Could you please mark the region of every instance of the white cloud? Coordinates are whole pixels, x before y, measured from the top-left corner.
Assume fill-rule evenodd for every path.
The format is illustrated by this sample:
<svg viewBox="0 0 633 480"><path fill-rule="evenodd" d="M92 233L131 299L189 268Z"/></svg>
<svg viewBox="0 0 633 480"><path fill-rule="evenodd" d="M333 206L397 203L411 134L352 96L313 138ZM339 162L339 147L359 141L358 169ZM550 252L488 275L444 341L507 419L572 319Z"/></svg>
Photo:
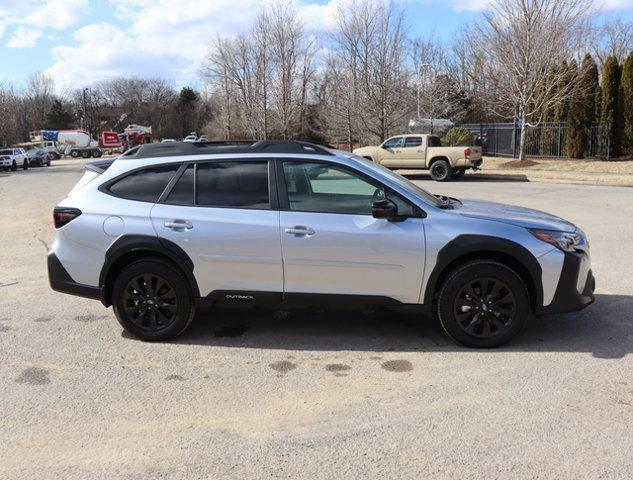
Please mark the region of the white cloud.
<svg viewBox="0 0 633 480"><path fill-rule="evenodd" d="M63 30L80 22L86 15L89 10L89 0L2 0L0 3L0 17L5 26L18 25L29 26L44 29L48 29Z"/></svg>
<svg viewBox="0 0 633 480"><path fill-rule="evenodd" d="M41 37L43 33L39 30L22 27L18 27L14 32L12 36L9 40L6 45L9 48L31 48L35 46L37 42Z"/></svg>

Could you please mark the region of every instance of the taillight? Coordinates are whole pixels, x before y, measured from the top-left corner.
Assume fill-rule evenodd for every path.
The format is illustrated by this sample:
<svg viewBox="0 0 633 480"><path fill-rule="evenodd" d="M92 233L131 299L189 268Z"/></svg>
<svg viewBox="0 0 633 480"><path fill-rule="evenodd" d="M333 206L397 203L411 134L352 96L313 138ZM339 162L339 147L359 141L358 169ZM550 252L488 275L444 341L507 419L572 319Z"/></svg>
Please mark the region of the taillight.
<svg viewBox="0 0 633 480"><path fill-rule="evenodd" d="M470 148L466 148L464 151L464 153L465 157L469 157L472 153L471 149Z"/></svg>
<svg viewBox="0 0 633 480"><path fill-rule="evenodd" d="M54 225L57 230L62 227L81 215L81 210L75 208L59 207L55 207L53 213Z"/></svg>

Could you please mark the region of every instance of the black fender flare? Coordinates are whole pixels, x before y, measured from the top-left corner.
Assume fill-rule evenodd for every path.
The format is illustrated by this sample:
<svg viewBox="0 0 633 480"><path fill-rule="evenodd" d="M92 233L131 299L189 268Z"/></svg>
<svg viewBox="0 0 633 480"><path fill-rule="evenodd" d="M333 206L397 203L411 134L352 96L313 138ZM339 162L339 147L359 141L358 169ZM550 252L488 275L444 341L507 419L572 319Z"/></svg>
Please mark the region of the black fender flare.
<svg viewBox="0 0 633 480"><path fill-rule="evenodd" d="M530 280L532 285L526 285L533 297L534 305L536 309L542 306L543 300L542 271L540 264L531 252L521 245L513 241L498 237L474 234L462 234L450 241L439 251L436 263L426 284L423 301L425 305L432 305L440 281L456 266L467 261L485 258L493 260L505 261L512 259L509 266L521 270L516 273Z"/></svg>
<svg viewBox="0 0 633 480"><path fill-rule="evenodd" d="M187 279L192 290L192 294L195 298L200 297L199 288L193 272L194 270L194 263L186 252L176 244L166 239L148 235L122 235L107 250L105 256L105 260L100 273L99 280L99 286L101 287L102 295L101 301L106 306L110 305L108 280L112 269L120 259L129 254L134 253L142 254L146 252L148 255L155 254L166 257L180 268Z"/></svg>

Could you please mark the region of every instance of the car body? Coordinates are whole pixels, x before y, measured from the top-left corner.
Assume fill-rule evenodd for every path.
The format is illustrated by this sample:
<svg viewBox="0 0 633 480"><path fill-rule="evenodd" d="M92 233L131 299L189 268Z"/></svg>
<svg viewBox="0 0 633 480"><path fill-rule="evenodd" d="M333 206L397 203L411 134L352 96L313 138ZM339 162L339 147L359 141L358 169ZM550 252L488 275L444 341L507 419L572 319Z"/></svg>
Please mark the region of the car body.
<svg viewBox="0 0 633 480"><path fill-rule="evenodd" d="M28 169L29 161L25 150L22 148L13 147L15 148L8 148L0 149L0 168L10 169L14 171L18 168Z"/></svg>
<svg viewBox="0 0 633 480"><path fill-rule="evenodd" d="M196 142L198 139L197 135L187 135L183 140L183 142Z"/></svg>
<svg viewBox="0 0 633 480"><path fill-rule="evenodd" d="M42 167L43 166L50 166L51 162L51 159L48 151L44 149L30 149L25 152L29 161L29 165L32 166Z"/></svg>
<svg viewBox="0 0 633 480"><path fill-rule="evenodd" d="M392 171L355 155L303 142L263 141L245 145L194 145L181 142L140 146L116 159L93 162L68 196L55 208L56 238L48 257L49 279L54 290L101 300L106 307L112 305L119 322L133 334L148 340L161 340L181 333L195 316L195 305L234 303L248 305L262 303L334 303L416 307L423 313L437 315L449 335L467 346L486 347L500 345L518 333L531 315L575 311L593 302L594 283L587 238L578 227L553 215L520 207L434 196ZM467 332L463 315L475 321ZM166 303L167 286L174 304Z"/></svg>
<svg viewBox="0 0 633 480"><path fill-rule="evenodd" d="M467 169L476 169L480 167L482 162L482 147L474 146L443 147L440 138L434 135L422 134L405 134L391 137L379 146L368 146L356 149L352 152L359 156L366 158L391 169L429 169L434 180L443 181L462 176Z"/></svg>
<svg viewBox="0 0 633 480"><path fill-rule="evenodd" d="M162 143L177 142L175 141L177 140L169 138L165 138L161 140L161 144Z"/></svg>

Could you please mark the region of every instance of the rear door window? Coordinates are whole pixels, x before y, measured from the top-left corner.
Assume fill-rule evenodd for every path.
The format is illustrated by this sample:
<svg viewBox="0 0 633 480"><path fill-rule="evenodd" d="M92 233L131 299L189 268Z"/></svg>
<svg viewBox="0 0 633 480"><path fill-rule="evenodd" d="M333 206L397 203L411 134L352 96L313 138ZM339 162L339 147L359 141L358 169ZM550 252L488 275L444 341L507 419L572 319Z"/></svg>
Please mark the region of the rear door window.
<svg viewBox="0 0 633 480"><path fill-rule="evenodd" d="M422 138L420 137L406 137L405 142L405 148L409 148L418 147L422 144Z"/></svg>
<svg viewBox="0 0 633 480"><path fill-rule="evenodd" d="M186 169L176 183L164 202L169 204L180 205L195 205L195 200L194 181L195 165L191 164Z"/></svg>
<svg viewBox="0 0 633 480"><path fill-rule="evenodd" d="M112 184L108 189L113 195L125 199L155 203L163 192L169 182L180 166L175 164L157 167L152 167L137 171L126 176Z"/></svg>
<svg viewBox="0 0 633 480"><path fill-rule="evenodd" d="M228 161L226 162L218 162L198 163L196 173L196 187L197 205L211 207L262 209L270 209L268 170L268 161Z"/></svg>

